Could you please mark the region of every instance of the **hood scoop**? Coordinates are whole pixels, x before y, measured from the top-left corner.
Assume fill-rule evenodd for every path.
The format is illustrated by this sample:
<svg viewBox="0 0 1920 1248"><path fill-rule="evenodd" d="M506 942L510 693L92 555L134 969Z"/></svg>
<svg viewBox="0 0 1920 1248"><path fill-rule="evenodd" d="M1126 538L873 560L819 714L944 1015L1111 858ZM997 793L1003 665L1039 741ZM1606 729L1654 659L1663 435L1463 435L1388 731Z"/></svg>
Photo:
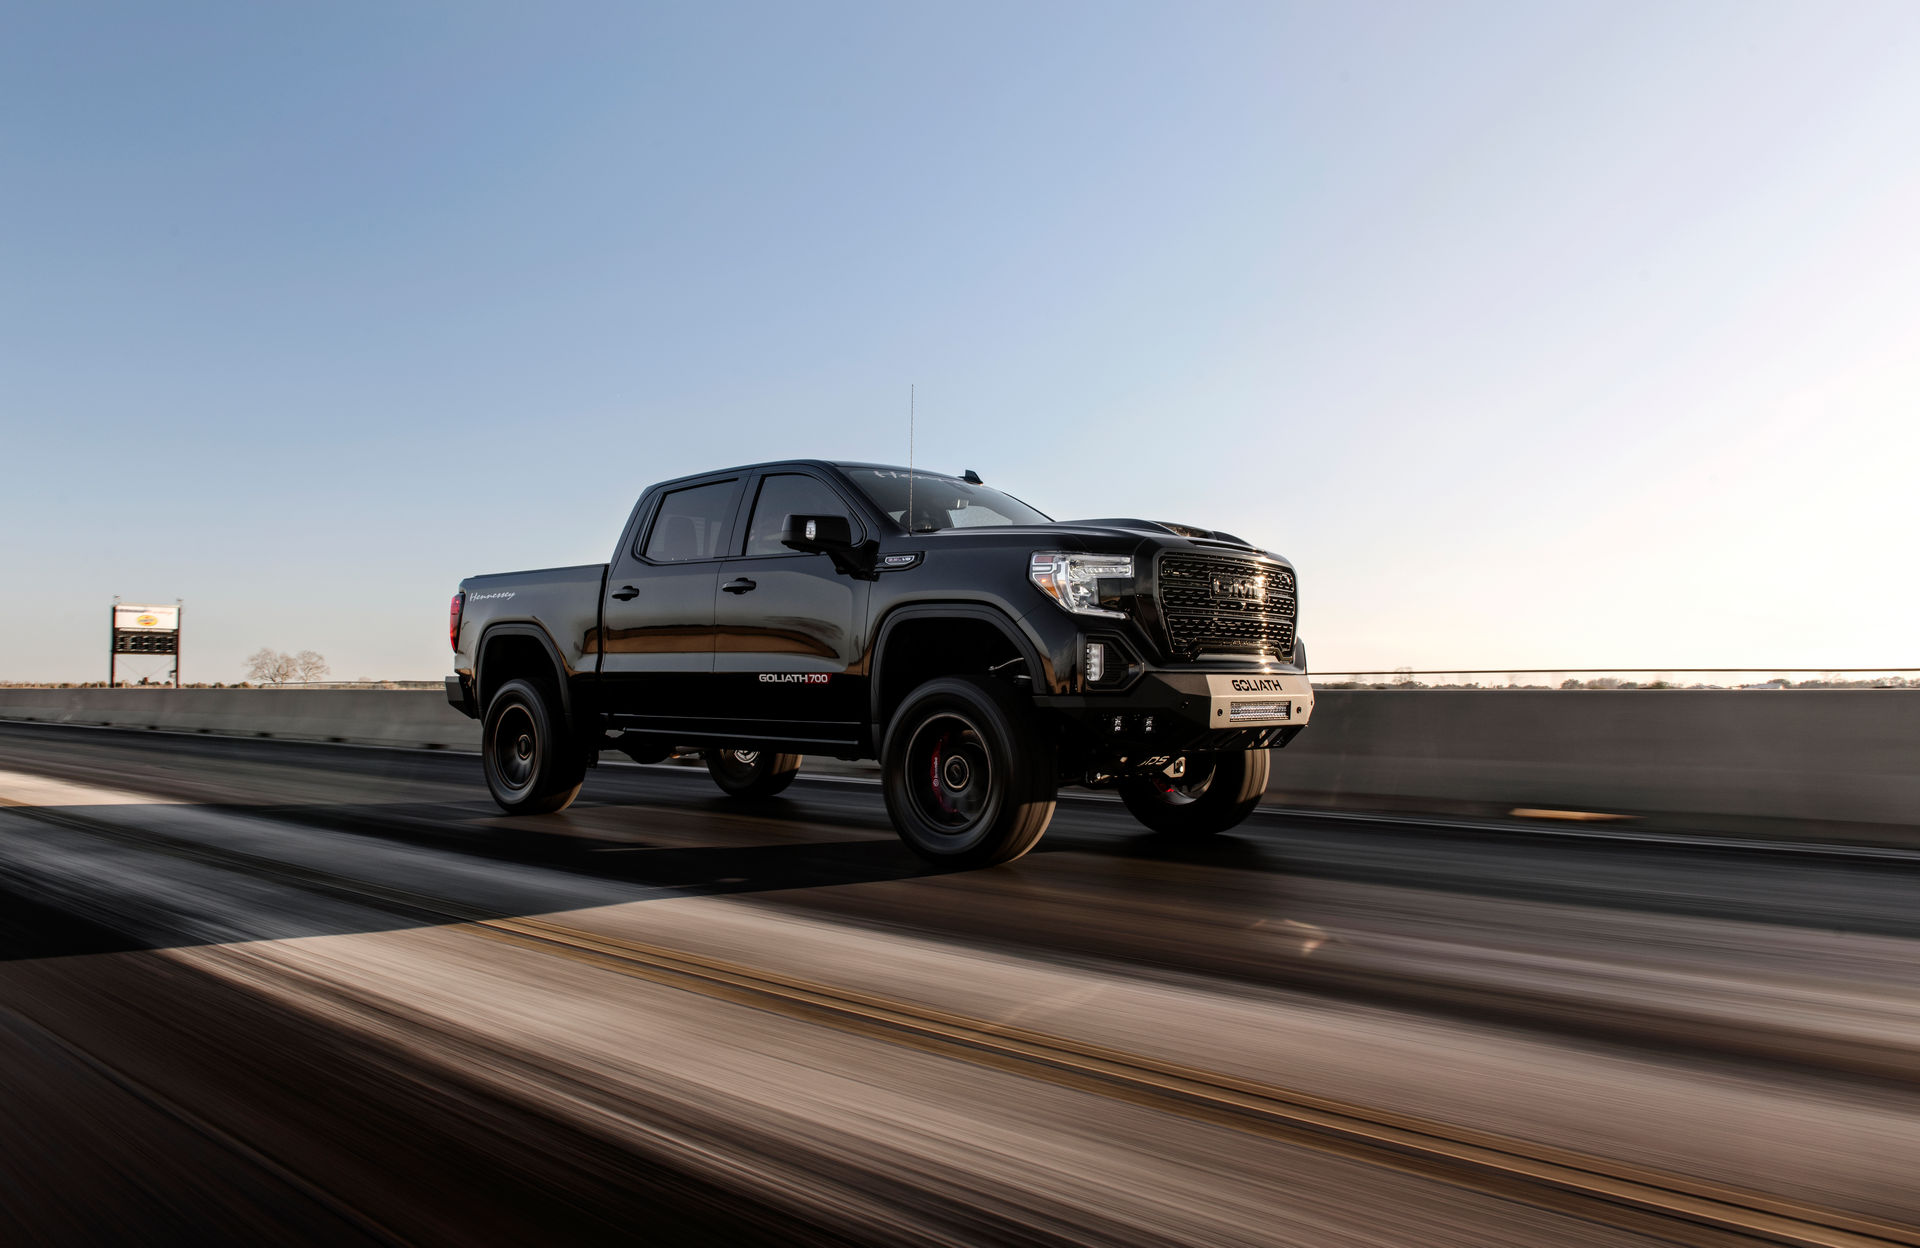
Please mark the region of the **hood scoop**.
<svg viewBox="0 0 1920 1248"><path fill-rule="evenodd" d="M1151 521L1138 518L1110 517L1066 522L1072 526L1115 528L1164 532L1201 543L1228 546L1250 550L1254 549L1251 544L1231 534L1173 522Z"/></svg>
<svg viewBox="0 0 1920 1248"><path fill-rule="evenodd" d="M1220 531L1207 530L1192 526L1169 522L1160 522L1162 527L1175 534L1194 541L1208 544L1233 546L1250 550L1255 549L1252 544L1234 535Z"/></svg>

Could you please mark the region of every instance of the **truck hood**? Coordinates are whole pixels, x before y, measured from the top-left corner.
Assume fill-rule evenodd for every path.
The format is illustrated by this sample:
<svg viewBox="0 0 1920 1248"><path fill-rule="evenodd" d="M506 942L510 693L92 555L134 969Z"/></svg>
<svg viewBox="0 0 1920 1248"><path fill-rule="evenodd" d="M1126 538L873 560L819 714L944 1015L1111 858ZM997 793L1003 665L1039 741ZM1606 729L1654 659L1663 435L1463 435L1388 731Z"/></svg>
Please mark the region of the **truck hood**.
<svg viewBox="0 0 1920 1248"><path fill-rule="evenodd" d="M1057 543L1065 548L1118 549L1138 546L1143 542L1162 547L1195 546L1225 554L1239 554L1286 563L1285 559L1231 534L1189 525L1125 517L1053 522L1045 525L987 526L972 528L951 528L915 535L915 539L965 540L995 544Z"/></svg>
<svg viewBox="0 0 1920 1248"><path fill-rule="evenodd" d="M1125 533L1131 535L1159 536L1169 534L1185 538L1233 544L1255 550L1252 544L1232 534L1174 522L1151 521L1134 518L1102 518L1098 519L1063 522L1063 527Z"/></svg>

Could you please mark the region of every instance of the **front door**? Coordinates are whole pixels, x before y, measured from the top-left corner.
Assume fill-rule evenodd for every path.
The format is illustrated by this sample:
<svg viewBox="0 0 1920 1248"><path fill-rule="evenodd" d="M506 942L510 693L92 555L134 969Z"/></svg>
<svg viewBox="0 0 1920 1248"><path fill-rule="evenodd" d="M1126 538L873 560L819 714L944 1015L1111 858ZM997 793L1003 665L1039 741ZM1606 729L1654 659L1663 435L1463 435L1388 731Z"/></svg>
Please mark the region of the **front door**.
<svg viewBox="0 0 1920 1248"><path fill-rule="evenodd" d="M780 536L788 515L847 515L852 521L856 543L864 538L858 512L825 480L805 472L768 473L758 480L741 554L720 564L715 619L714 685L729 728L747 742L761 737L817 746L853 744L857 740L866 702L866 678L859 666L865 648L864 627L871 583L837 571L828 555L799 553L781 546Z"/></svg>
<svg viewBox="0 0 1920 1248"><path fill-rule="evenodd" d="M620 552L609 572L603 609L601 679L607 710L622 727L668 731L676 727L696 729L709 699L714 657L714 601L721 558L728 549L743 480L726 477L665 492L633 546Z"/></svg>

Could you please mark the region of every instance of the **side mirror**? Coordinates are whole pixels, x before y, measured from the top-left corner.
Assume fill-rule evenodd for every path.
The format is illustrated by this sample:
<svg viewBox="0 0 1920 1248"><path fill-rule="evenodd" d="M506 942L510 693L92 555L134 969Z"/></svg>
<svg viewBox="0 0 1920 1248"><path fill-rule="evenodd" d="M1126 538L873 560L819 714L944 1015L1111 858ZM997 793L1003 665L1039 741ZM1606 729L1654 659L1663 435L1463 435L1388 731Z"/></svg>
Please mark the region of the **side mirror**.
<svg viewBox="0 0 1920 1248"><path fill-rule="evenodd" d="M785 547L805 553L827 554L837 572L859 579L875 579L874 565L879 543L870 539L856 546L853 541L851 520L845 515L787 515L783 525L781 541Z"/></svg>
<svg viewBox="0 0 1920 1248"><path fill-rule="evenodd" d="M782 546L806 553L826 553L849 550L853 545L851 523L848 517L841 515L789 515L785 518L781 538Z"/></svg>

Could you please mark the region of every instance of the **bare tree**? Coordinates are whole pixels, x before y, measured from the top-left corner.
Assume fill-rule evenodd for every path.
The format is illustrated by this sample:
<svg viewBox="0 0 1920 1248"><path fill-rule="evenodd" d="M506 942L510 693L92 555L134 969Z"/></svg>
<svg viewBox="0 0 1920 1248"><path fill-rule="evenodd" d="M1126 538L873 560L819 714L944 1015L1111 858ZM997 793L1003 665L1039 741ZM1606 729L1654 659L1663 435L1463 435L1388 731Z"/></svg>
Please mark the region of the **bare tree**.
<svg viewBox="0 0 1920 1248"><path fill-rule="evenodd" d="M295 673L295 658L264 646L246 659L246 668L248 679L259 684L279 685L291 680Z"/></svg>
<svg viewBox="0 0 1920 1248"><path fill-rule="evenodd" d="M304 683L320 681L329 674L330 668L323 656L312 650L303 650L291 658L291 665L295 679Z"/></svg>

